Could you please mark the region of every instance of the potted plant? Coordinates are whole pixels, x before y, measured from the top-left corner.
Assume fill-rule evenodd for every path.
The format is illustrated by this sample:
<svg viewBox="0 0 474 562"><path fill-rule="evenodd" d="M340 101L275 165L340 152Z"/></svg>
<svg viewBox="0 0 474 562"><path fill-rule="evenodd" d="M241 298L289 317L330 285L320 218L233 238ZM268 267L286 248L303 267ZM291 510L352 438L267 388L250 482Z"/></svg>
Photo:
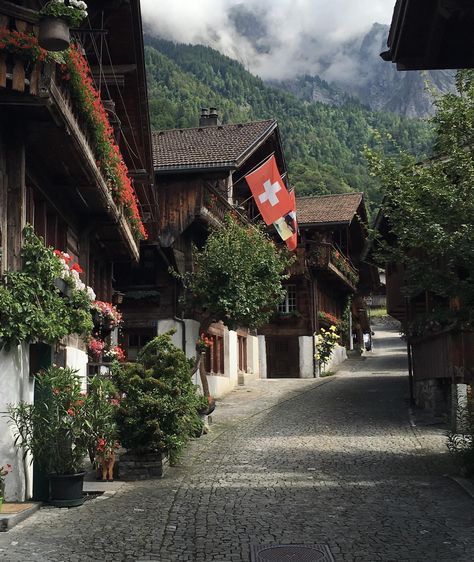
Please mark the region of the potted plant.
<svg viewBox="0 0 474 562"><path fill-rule="evenodd" d="M192 364L182 350L173 345L170 332L156 337L141 350L136 363L114 363L112 368L114 384L122 398L117 411L117 419L120 441L127 452L120 457L120 474L122 479L129 480L163 477L169 457L171 463L176 461L189 438L194 436L202 425L199 413L203 401L192 381Z"/></svg>
<svg viewBox="0 0 474 562"><path fill-rule="evenodd" d="M69 28L79 26L83 19L87 17L87 4L80 0L51 0L39 11L40 15L39 42L40 46L49 51L63 51L69 46L70 40Z"/></svg>
<svg viewBox="0 0 474 562"><path fill-rule="evenodd" d="M120 325L122 321L122 315L112 303L101 301L94 301L91 306L91 311L95 329L95 332L98 337L103 340L109 335L112 330Z"/></svg>
<svg viewBox="0 0 474 562"><path fill-rule="evenodd" d="M0 466L0 511L1 511L4 500L4 499L5 477L10 473L12 469L12 465L11 464L7 464L3 466Z"/></svg>
<svg viewBox="0 0 474 562"><path fill-rule="evenodd" d="M97 469L97 478L104 480L113 480L114 468L116 457L116 452L120 447L118 440L118 429L116 421L116 411L120 404L120 398L115 387L112 382L99 376L96 376L89 380L89 391L87 399L88 419L90 427L88 448L90 459Z"/></svg>
<svg viewBox="0 0 474 562"><path fill-rule="evenodd" d="M103 357L105 362L111 362L115 361L124 362L126 359L126 355L124 350L118 345L104 350Z"/></svg>
<svg viewBox="0 0 474 562"><path fill-rule="evenodd" d="M9 414L15 430L15 444L31 455L33 460L46 474L49 481L49 503L59 507L73 507L83 504L83 461L87 453L89 436L89 423L87 417L87 399L82 392L79 378L73 369L53 366L36 376L37 397L33 405L23 402L9 408Z"/></svg>

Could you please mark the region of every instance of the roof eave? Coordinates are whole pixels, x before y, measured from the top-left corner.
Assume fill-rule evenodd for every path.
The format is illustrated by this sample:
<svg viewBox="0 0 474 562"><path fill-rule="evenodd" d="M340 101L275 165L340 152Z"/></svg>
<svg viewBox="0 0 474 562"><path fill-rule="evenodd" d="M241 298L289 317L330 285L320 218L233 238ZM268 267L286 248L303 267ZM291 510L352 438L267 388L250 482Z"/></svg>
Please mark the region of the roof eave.
<svg viewBox="0 0 474 562"><path fill-rule="evenodd" d="M269 125L269 126L249 147L238 156L235 162L236 164L236 168L240 167L270 136L278 128L278 124L276 120L273 120Z"/></svg>
<svg viewBox="0 0 474 562"><path fill-rule="evenodd" d="M304 228L322 226L350 226L352 219L348 221L343 221L321 222L309 222L305 223L298 221L298 225L300 228Z"/></svg>
<svg viewBox="0 0 474 562"><path fill-rule="evenodd" d="M188 166L190 165L182 166L171 166L165 167L155 168L155 176L161 175L184 174L199 172L201 173L226 171L226 172L234 170L238 167L235 162L229 162L227 163L221 163L214 165L210 164L198 165Z"/></svg>

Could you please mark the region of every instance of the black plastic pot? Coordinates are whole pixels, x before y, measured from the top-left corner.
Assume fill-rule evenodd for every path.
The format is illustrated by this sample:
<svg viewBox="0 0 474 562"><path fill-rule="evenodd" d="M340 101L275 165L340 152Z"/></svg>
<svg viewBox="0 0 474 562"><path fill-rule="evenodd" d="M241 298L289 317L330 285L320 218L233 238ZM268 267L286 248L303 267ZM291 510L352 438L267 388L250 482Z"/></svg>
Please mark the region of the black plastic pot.
<svg viewBox="0 0 474 562"><path fill-rule="evenodd" d="M69 26L65 19L53 17L43 17L40 21L38 40L40 46L49 51L62 51L69 47L70 40Z"/></svg>
<svg viewBox="0 0 474 562"><path fill-rule="evenodd" d="M49 498L48 502L52 505L58 507L74 507L82 505L84 501L83 488L83 483L85 472L68 475L62 475L52 474L48 475L49 485Z"/></svg>

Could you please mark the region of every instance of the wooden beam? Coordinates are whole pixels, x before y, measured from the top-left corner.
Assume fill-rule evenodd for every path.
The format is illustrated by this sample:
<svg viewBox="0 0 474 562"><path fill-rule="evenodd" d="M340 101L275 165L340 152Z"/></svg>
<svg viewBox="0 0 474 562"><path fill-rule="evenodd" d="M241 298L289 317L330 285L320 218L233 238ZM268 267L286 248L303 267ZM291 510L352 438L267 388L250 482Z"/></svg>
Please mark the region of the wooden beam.
<svg viewBox="0 0 474 562"><path fill-rule="evenodd" d="M39 15L38 11L27 8L6 0L0 0L0 12L14 18L20 19L26 22L36 24L39 22Z"/></svg>
<svg viewBox="0 0 474 562"><path fill-rule="evenodd" d="M16 270L20 268L21 264L22 231L26 222L26 197L25 174L25 147L23 141L15 138L14 133L10 137L6 152L7 156L7 179L8 183L7 196L7 243L6 269Z"/></svg>

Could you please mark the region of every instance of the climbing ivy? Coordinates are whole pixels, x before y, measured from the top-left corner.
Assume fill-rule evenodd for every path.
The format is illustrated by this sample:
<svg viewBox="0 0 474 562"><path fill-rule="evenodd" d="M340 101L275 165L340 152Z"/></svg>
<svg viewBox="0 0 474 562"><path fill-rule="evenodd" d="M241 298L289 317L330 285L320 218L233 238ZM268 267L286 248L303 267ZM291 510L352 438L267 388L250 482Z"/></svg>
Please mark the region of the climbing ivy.
<svg viewBox="0 0 474 562"><path fill-rule="evenodd" d="M90 300L86 292L70 287L65 295L55 286L55 280L60 279L62 271L61 263L50 248L46 247L42 239L36 236L31 226L26 226L23 232L24 242L21 253L22 259L22 269L18 271L6 271L0 284L0 345L8 349L23 342L42 342L51 344L70 334L90 335L93 325L90 310Z"/></svg>

